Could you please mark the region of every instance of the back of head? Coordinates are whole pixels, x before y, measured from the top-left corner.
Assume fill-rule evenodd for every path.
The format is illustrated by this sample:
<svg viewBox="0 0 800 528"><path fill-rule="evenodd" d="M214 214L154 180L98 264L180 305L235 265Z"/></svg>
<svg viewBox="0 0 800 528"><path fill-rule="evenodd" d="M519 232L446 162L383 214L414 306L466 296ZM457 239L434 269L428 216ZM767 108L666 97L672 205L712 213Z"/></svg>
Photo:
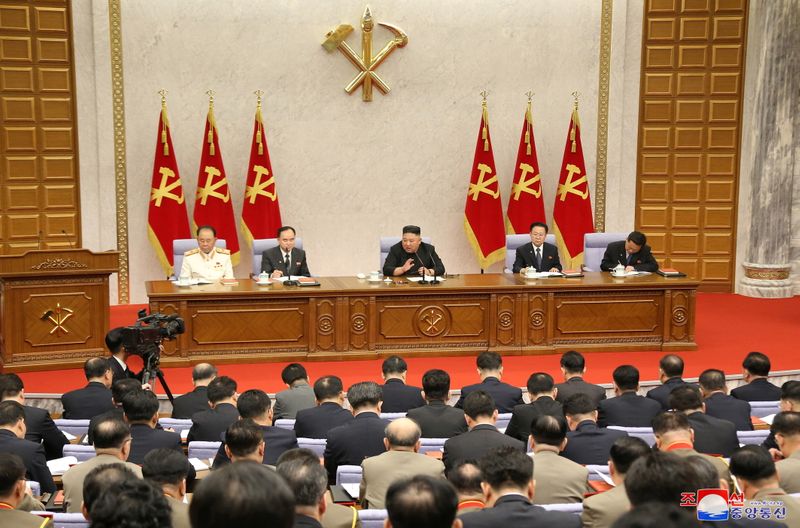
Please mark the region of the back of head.
<svg viewBox="0 0 800 528"><path fill-rule="evenodd" d="M281 457L276 467L277 472L286 482L294 495L297 506L317 506L327 491L327 473L317 457L297 456L291 457Z"/></svg>
<svg viewBox="0 0 800 528"><path fill-rule="evenodd" d="M399 375L407 372L408 368L406 361L401 357L394 355L385 359L382 364L382 372L384 376L391 375Z"/></svg>
<svg viewBox="0 0 800 528"><path fill-rule="evenodd" d="M626 513L615 521L613 525L614 528L693 528L701 526L695 517L686 509L676 505L659 502L649 502L640 505Z"/></svg>
<svg viewBox="0 0 800 528"><path fill-rule="evenodd" d="M389 423L385 429L385 437L391 447L408 448L414 447L421 437L421 430L419 426L415 421L408 418L399 418Z"/></svg>
<svg viewBox="0 0 800 528"><path fill-rule="evenodd" d="M678 411L688 411L702 408L702 398L699 390L697 387L690 385L683 385L674 389L670 394L668 400L671 409Z"/></svg>
<svg viewBox="0 0 800 528"><path fill-rule="evenodd" d="M453 467L448 471L446 476L449 481L454 487L459 495L483 496L483 492L481 487L482 475L477 461L472 459L458 460Z"/></svg>
<svg viewBox="0 0 800 528"><path fill-rule="evenodd" d="M98 420L93 431L93 444L96 450L101 449L107 449L120 450L123 446L130 438L130 428L126 422L120 418L110 416Z"/></svg>
<svg viewBox="0 0 800 528"><path fill-rule="evenodd" d="M637 459L631 466L625 476L625 489L631 503L634 507L652 501L680 505L682 493L686 491L693 491L697 489L696 485L697 477L690 464L675 454L656 451Z"/></svg>
<svg viewBox="0 0 800 528"><path fill-rule="evenodd" d="M370 381L355 383L348 389L347 398L351 406L354 411L368 407L377 407L383 398L382 389L377 383Z"/></svg>
<svg viewBox="0 0 800 528"><path fill-rule="evenodd" d="M640 438L632 436L625 436L615 440L610 449L610 459L619 474L626 474L633 462L651 452L651 448L645 441Z"/></svg>
<svg viewBox="0 0 800 528"><path fill-rule="evenodd" d="M96 467L89 472L84 479L82 492L84 505L90 514L93 512L94 504L97 499L104 491L112 486L128 480L138 480L138 478L127 466L120 464L107 464Z"/></svg>
<svg viewBox="0 0 800 528"><path fill-rule="evenodd" d="M682 376L684 369L684 362L681 357L673 354L669 354L662 357L659 363L659 367L664 374L669 378Z"/></svg>
<svg viewBox="0 0 800 528"><path fill-rule="evenodd" d="M207 396L210 403L214 404L233 397L237 390L237 382L228 376L218 376L209 383L207 390Z"/></svg>
<svg viewBox="0 0 800 528"><path fill-rule="evenodd" d="M237 408L239 413L242 418L256 419L265 416L271 407L271 400L268 394L262 390L258 389L250 389L241 393L237 401Z"/></svg>
<svg viewBox="0 0 800 528"><path fill-rule="evenodd" d="M624 391L631 390L635 390L638 388L640 375L639 370L635 367L631 365L620 365L613 372L613 378L614 382L619 389Z"/></svg>
<svg viewBox="0 0 800 528"><path fill-rule="evenodd" d="M743 361L742 365L750 374L758 376L768 376L771 368L771 363L768 356L760 352L750 352Z"/></svg>
<svg viewBox="0 0 800 528"><path fill-rule="evenodd" d="M111 353L115 354L121 350L122 346L122 327L118 327L113 329L112 329L106 334L105 338L105 342L106 346Z"/></svg>
<svg viewBox="0 0 800 528"><path fill-rule="evenodd" d="M338 398L343 390L342 380L336 376L325 376L316 380L313 387L315 398L319 401L334 399Z"/></svg>
<svg viewBox="0 0 800 528"><path fill-rule="evenodd" d="M775 464L769 452L760 446L756 445L746 445L736 450L731 457L729 467L732 474L738 478L751 482L756 483L777 478Z"/></svg>
<svg viewBox="0 0 800 528"><path fill-rule="evenodd" d="M15 373L5 373L0 375L0 400L17 397L24 388L24 385L20 377Z"/></svg>
<svg viewBox="0 0 800 528"><path fill-rule="evenodd" d="M480 418L491 418L496 410L495 402L491 395L487 392L482 390L478 390L471 393L464 399L463 408L465 415L476 421Z"/></svg>
<svg viewBox="0 0 800 528"><path fill-rule="evenodd" d="M114 382L111 388L113 400L120 405L125 397L130 393L136 391L141 391L142 389L140 381L132 378L123 378Z"/></svg>
<svg viewBox="0 0 800 528"><path fill-rule="evenodd" d="M90 511L91 523L92 528L162 528L166 526L171 526L171 509L161 489L147 481L138 479L124 481L114 484L103 490L94 502Z"/></svg>
<svg viewBox="0 0 800 528"><path fill-rule="evenodd" d="M458 498L454 489L446 480L425 475L418 475L410 478L406 478L396 481L389 486L386 495L386 508L388 512L388 518L393 528L451 528L456 515L458 504Z"/></svg>
<svg viewBox="0 0 800 528"><path fill-rule="evenodd" d="M565 416L574 416L587 415L597 410L597 407L593 400L585 393L576 393L569 396L563 403L563 408Z"/></svg>
<svg viewBox="0 0 800 528"><path fill-rule="evenodd" d="M633 231L628 235L627 240L632 242L638 246L642 246L646 244L647 239L645 234L641 232L637 231Z"/></svg>
<svg viewBox="0 0 800 528"><path fill-rule="evenodd" d="M479 370L486 371L498 371L502 366L502 358L497 352L483 352L476 358L476 365Z"/></svg>
<svg viewBox="0 0 800 528"><path fill-rule="evenodd" d="M773 434L777 435L779 434L786 437L796 437L800 440L800 412L789 411L776 414L771 425L770 430Z"/></svg>
<svg viewBox="0 0 800 528"><path fill-rule="evenodd" d="M688 434L691 429L689 421L686 415L678 411L666 411L653 418L652 425L654 434L658 436L662 436L666 434L680 431L685 432Z"/></svg>
<svg viewBox="0 0 800 528"><path fill-rule="evenodd" d="M262 526L268 523L271 528L290 528L294 525L295 509L295 501L292 491L283 479L275 472L256 462L244 462L226 465L212 473L200 482L195 491L189 509L192 528L216 528Z"/></svg>
<svg viewBox="0 0 800 528"><path fill-rule="evenodd" d="M576 351L568 351L561 356L560 365L567 373L573 373L577 374L582 373L585 369L585 360L582 354Z"/></svg>
<svg viewBox="0 0 800 528"><path fill-rule="evenodd" d="M218 373L216 367L208 363L199 363L193 367L192 374L192 378L193 382L209 380L216 377Z"/></svg>
<svg viewBox="0 0 800 528"><path fill-rule="evenodd" d="M227 429L225 435L225 444L233 455L239 457L244 457L253 454L264 441L264 432L262 428L255 423L252 419L247 418L243 418L232 423Z"/></svg>
<svg viewBox="0 0 800 528"><path fill-rule="evenodd" d="M684 459L686 463L692 466L697 480L694 489L716 488L720 488L720 476L718 470L710 460L706 457L698 454L689 456Z"/></svg>
<svg viewBox="0 0 800 528"><path fill-rule="evenodd" d="M565 419L559 416L545 415L540 415L534 419L531 425L531 434L536 444L541 444L560 447L566 436L568 427Z"/></svg>
<svg viewBox="0 0 800 528"><path fill-rule="evenodd" d="M7 427L14 426L19 423L20 420L24 420L25 413L24 412L24 407L16 401L8 400L0 402L0 427Z"/></svg>
<svg viewBox="0 0 800 528"><path fill-rule="evenodd" d="M308 375L305 368L300 363L289 363L282 371L281 376L283 383L290 385L296 381L301 380L308 380Z"/></svg>
<svg viewBox="0 0 800 528"><path fill-rule="evenodd" d="M0 497L6 497L12 494L17 483L21 480L25 479L26 472L26 468L21 458L15 454L9 453L0 453Z"/></svg>
<svg viewBox="0 0 800 528"><path fill-rule="evenodd" d="M449 375L446 371L439 369L430 369L423 375L422 380L423 389L428 400L441 400L446 401L449 397L449 393L451 380Z"/></svg>
<svg viewBox="0 0 800 528"><path fill-rule="evenodd" d="M790 380L781 385L781 395L780 399L789 402L794 405L800 406L800 380Z"/></svg>
<svg viewBox="0 0 800 528"><path fill-rule="evenodd" d="M717 369L707 369L700 374L699 381L700 385L704 391L708 392L725 390L726 386L726 381L724 371Z"/></svg>
<svg viewBox="0 0 800 528"><path fill-rule="evenodd" d="M130 392L124 397L122 403L124 413L130 423L139 422L149 422L158 413L159 405L157 398L150 390L139 390Z"/></svg>
<svg viewBox="0 0 800 528"><path fill-rule="evenodd" d="M86 360L84 364L84 373L87 380L90 380L103 377L107 371L109 371L111 367L107 358L99 357L94 357Z"/></svg>
<svg viewBox="0 0 800 528"><path fill-rule="evenodd" d="M143 477L161 486L166 485L178 486L189 474L191 465L186 456L182 453L173 449L164 448L160 448L151 451L145 456L142 467Z"/></svg>
<svg viewBox="0 0 800 528"><path fill-rule="evenodd" d="M553 390L555 383L553 378L550 374L542 372L532 373L527 382L527 388L529 395L533 396L544 393L548 393Z"/></svg>
<svg viewBox="0 0 800 528"><path fill-rule="evenodd" d="M510 446L491 448L479 461L479 465L484 482L488 483L493 489L498 490L510 488L520 490L525 489L533 478L533 459L524 452Z"/></svg>

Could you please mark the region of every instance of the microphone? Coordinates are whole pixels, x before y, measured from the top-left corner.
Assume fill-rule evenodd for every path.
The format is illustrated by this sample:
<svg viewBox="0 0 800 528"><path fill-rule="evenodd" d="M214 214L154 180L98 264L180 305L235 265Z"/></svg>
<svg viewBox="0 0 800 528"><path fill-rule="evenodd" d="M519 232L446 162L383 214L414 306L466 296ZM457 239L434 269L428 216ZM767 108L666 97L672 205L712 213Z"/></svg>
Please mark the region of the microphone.
<svg viewBox="0 0 800 528"><path fill-rule="evenodd" d="M428 250L428 254L430 258L431 263L433 264L432 268L434 271L433 276L433 280L429 283L434 284L438 284L441 282L437 279L436 270L436 264L435 260L433 256L433 252L429 248Z"/></svg>
<svg viewBox="0 0 800 528"><path fill-rule="evenodd" d="M70 249L74 249L74 245L72 243L71 238L64 229L61 229L61 233L64 235L68 242L70 247Z"/></svg>
<svg viewBox="0 0 800 528"><path fill-rule="evenodd" d="M42 232L40 229L38 232L38 250L41 250L42 248Z"/></svg>

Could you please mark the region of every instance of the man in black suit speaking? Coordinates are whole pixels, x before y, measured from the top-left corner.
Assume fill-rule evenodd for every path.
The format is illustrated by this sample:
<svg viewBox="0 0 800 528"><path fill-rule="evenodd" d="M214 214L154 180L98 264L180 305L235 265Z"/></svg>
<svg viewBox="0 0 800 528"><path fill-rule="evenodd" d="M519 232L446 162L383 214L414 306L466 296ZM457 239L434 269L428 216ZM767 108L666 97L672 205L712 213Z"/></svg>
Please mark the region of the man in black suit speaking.
<svg viewBox="0 0 800 528"><path fill-rule="evenodd" d="M625 271L637 271L654 272L658 270L658 264L651 252L651 248L646 244L647 238L642 232L634 231L630 233L625 241L612 242L608 245L601 262L601 271L612 271L616 266L621 265L625 267Z"/></svg>
<svg viewBox="0 0 800 528"><path fill-rule="evenodd" d="M403 226L402 240L391 247L383 265L383 274L388 277L393 276L411 275L416 276L425 274L431 276L445 274L445 266L437 254L433 245L422 242L420 227L412 225Z"/></svg>
<svg viewBox="0 0 800 528"><path fill-rule="evenodd" d="M563 269L559 259L557 247L544 241L548 231L548 227L545 223L539 222L533 222L530 227L530 232L531 242L523 245L517 249L515 261L512 270L515 274L529 268L533 268L538 272L548 271L553 272L559 272Z"/></svg>
<svg viewBox="0 0 800 528"><path fill-rule="evenodd" d="M282 226L277 231L278 246L264 251L262 257L261 272L267 273L273 278L293 275L298 276L311 276L307 264L305 251L295 247L295 239L296 233L294 228L290 226Z"/></svg>

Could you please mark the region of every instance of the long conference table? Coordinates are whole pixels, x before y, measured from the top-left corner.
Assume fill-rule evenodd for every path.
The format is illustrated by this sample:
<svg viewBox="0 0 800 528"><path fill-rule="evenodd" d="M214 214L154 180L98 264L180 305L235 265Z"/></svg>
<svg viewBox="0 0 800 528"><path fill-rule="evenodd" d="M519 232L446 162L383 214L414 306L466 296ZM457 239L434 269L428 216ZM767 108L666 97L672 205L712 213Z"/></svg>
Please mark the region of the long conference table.
<svg viewBox="0 0 800 528"><path fill-rule="evenodd" d="M528 279L506 273L453 275L436 285L414 283L398 278L390 282L372 282L354 277L319 277L317 287L288 286L277 282L263 287L250 279L241 279L235 285L212 284L180 287L169 281L150 281L146 285L151 313L179 314L185 321L186 331L173 341L165 341L161 361L167 367L207 361L226 362L370 359L396 354L407 356L475 355L488 349L506 355L559 353L571 349L582 351L679 351L695 349L695 298L699 281L689 278L666 278L655 274L621 278L589 271L581 278Z"/></svg>

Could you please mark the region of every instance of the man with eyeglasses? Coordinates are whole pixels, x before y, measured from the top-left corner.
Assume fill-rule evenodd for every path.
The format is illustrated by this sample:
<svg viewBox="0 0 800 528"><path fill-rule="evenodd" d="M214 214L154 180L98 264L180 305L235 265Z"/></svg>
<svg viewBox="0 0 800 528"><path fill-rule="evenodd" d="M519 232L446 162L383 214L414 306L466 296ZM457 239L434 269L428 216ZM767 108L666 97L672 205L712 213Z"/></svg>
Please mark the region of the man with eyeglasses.
<svg viewBox="0 0 800 528"><path fill-rule="evenodd" d="M562 269L556 245L544 242L548 232L547 224L540 222L533 222L530 227L530 234L531 242L523 245L517 249L515 261L512 269L513 273L525 273L525 271L532 268L537 272L560 272Z"/></svg>
<svg viewBox="0 0 800 528"><path fill-rule="evenodd" d="M196 232L198 248L185 252L180 272L178 278L200 279L215 281L234 278L231 259L230 250L216 247L217 238L215 228L209 225L199 226Z"/></svg>

